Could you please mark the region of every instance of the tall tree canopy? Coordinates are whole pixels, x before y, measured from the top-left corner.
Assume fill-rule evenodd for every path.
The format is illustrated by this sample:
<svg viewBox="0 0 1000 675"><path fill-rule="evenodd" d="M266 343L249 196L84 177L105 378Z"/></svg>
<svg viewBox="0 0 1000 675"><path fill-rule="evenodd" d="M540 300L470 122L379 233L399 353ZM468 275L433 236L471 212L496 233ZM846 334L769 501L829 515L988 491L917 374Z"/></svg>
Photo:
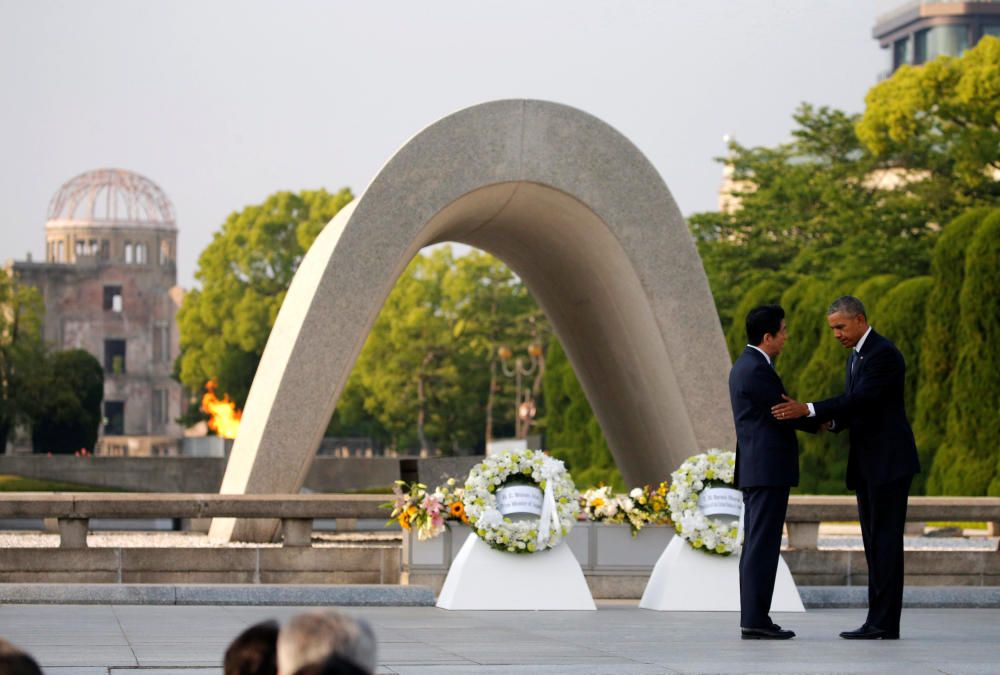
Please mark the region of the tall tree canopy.
<svg viewBox="0 0 1000 675"><path fill-rule="evenodd" d="M104 372L101 363L87 351L80 349L54 352L47 361L44 375L35 384L40 388L39 404L32 423L32 444L35 452L50 452L54 454L72 454L82 449L93 452L102 418L102 405L104 389Z"/></svg>
<svg viewBox="0 0 1000 675"><path fill-rule="evenodd" d="M377 418L400 447L440 448L447 451L482 450L486 437L513 434L513 390L505 384L498 355L500 346L522 351L532 342L544 344L549 332L543 315L519 279L496 258L476 250L456 258L449 247L441 247L416 257L397 283L383 307L359 357L348 388L359 386L363 391L365 411Z"/></svg>
<svg viewBox="0 0 1000 675"><path fill-rule="evenodd" d="M216 379L219 392L227 394L240 408L244 405L255 370L291 280L306 251L322 229L339 210L353 199L351 191L345 187L332 195L324 190L274 193L261 204L249 206L230 215L200 256L195 276L202 285L187 294L178 315L181 339L180 381L192 391L201 391L209 380Z"/></svg>
<svg viewBox="0 0 1000 675"><path fill-rule="evenodd" d="M7 442L17 426L28 424L37 412L39 388L34 385L40 379L45 363L45 349L42 337L42 326L44 318L44 304L40 293L33 287L20 283L0 269L0 453L4 452Z"/></svg>
<svg viewBox="0 0 1000 675"><path fill-rule="evenodd" d="M891 77L872 88L866 98L866 111L857 126L857 136L883 167L903 167L911 172L913 180L907 187L912 196L940 214L941 222L954 217L959 209L1000 198L1000 88L1000 38L985 35L977 45L959 58L942 57L921 66L904 65Z"/></svg>

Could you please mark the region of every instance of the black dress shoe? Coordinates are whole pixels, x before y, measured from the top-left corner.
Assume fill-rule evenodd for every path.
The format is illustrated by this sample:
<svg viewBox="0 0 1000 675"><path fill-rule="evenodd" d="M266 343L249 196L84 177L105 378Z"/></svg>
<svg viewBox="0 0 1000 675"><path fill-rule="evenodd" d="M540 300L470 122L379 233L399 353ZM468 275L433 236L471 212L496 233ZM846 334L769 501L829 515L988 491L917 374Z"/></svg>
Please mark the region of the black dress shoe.
<svg viewBox="0 0 1000 675"><path fill-rule="evenodd" d="M796 635L793 631L783 629L776 624L772 624L769 628L741 628L741 639L748 640L783 640L792 638Z"/></svg>
<svg viewBox="0 0 1000 675"><path fill-rule="evenodd" d="M889 640L894 640L899 639L899 631L887 631L868 624L863 624L860 628L850 631L844 631L839 634L841 638L856 640L874 640L878 639Z"/></svg>

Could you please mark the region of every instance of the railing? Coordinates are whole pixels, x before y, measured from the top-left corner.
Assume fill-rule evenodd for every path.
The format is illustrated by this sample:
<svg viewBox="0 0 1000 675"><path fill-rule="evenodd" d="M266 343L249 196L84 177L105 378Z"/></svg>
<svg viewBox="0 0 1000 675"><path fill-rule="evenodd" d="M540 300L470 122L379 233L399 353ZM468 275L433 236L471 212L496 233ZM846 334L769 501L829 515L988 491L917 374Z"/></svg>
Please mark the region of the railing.
<svg viewBox="0 0 1000 675"><path fill-rule="evenodd" d="M207 518L224 517L247 518L279 518L282 522L282 538L284 547L310 547L313 520L317 518L338 520L338 529L352 529L358 518L385 518L387 511L379 507L389 499L386 495L345 495L341 494L281 495L160 494L79 493L8 493L0 497L0 518L57 518L60 535L60 548L86 548L90 518L126 519L159 517L174 518Z"/></svg>
<svg viewBox="0 0 1000 675"><path fill-rule="evenodd" d="M0 518L58 518L61 548L85 548L90 518L126 519L159 517L172 518L279 518L282 522L283 545L290 547L310 546L313 520L318 518L338 520L338 529L351 529L358 518L385 518L387 511L379 507L389 499L384 495L312 494L308 495L138 494L103 493L9 493L0 496ZM786 520L790 547L800 549L816 549L820 522L858 521L857 505L854 496L816 496L794 495L790 497ZM910 497L906 520L913 522L942 521L975 521L988 523L995 534L1000 527L1000 497Z"/></svg>
<svg viewBox="0 0 1000 675"><path fill-rule="evenodd" d="M858 520L857 502L853 496L820 496L794 495L790 498L785 521L791 548L813 550L817 548L818 531L821 522L854 522ZM994 535L1000 530L1000 498L988 497L919 497L909 497L906 518L908 522L949 521L965 521L986 522Z"/></svg>

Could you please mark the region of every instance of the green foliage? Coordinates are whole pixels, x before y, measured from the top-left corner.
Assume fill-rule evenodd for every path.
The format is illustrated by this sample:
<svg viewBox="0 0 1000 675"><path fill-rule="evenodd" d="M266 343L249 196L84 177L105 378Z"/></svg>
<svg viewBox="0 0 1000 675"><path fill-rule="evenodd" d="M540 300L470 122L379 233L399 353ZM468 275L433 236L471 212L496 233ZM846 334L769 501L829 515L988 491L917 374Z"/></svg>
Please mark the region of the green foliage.
<svg viewBox="0 0 1000 675"><path fill-rule="evenodd" d="M917 391L921 368L921 345L926 323L924 319L929 297L934 287L933 279L929 276L921 276L908 279L891 288L876 302L873 321L877 320L877 330L891 339L903 355L906 366L904 392L907 417L911 422L915 419ZM931 458L921 451L920 461L924 471L914 477L911 494L924 494L926 480L931 464Z"/></svg>
<svg viewBox="0 0 1000 675"><path fill-rule="evenodd" d="M905 166L910 171L923 173L908 188L912 195L949 219L963 207L1000 198L1000 184L995 173L1000 167L1000 39L985 35L975 47L957 58L943 56L922 66L903 66L893 76L872 88L866 98L866 112L857 127L858 136L869 150L887 166Z"/></svg>
<svg viewBox="0 0 1000 675"><path fill-rule="evenodd" d="M618 490L625 490L623 478L616 466L603 434L569 361L562 347L557 340L551 340L546 355L546 370L543 383L547 408L547 444L552 455L564 461L577 486L603 484L611 485Z"/></svg>
<svg viewBox="0 0 1000 675"><path fill-rule="evenodd" d="M178 315L181 339L180 381L192 391L202 391L208 380L217 380L219 395L226 394L242 409L266 341L292 278L309 246L322 229L339 210L353 199L351 191L345 188L332 195L324 190L274 193L262 203L231 214L200 257L195 275L202 285L187 294Z"/></svg>
<svg viewBox="0 0 1000 675"><path fill-rule="evenodd" d="M968 246L965 264L965 277L960 296L960 312L958 354L948 407L948 414L945 441L934 460L930 484L939 493L948 494L1000 496L1000 450L997 445L1000 434L1000 291L995 277L1000 266L1000 209L996 209L982 222Z"/></svg>
<svg viewBox="0 0 1000 675"><path fill-rule="evenodd" d="M513 387L502 377L497 354L499 346L508 346L516 354L532 343L545 344L549 331L547 322L522 283L498 259L477 250L455 259L447 246L416 257L394 287L371 331L351 377L363 393L363 411L378 420L398 447L440 448L450 452L472 449L483 450L485 436L512 435L514 418ZM538 388L529 376L522 386Z"/></svg>
<svg viewBox="0 0 1000 675"><path fill-rule="evenodd" d="M102 407L104 383L104 373L101 363L86 350L76 349L54 353L48 360L47 376L39 382L42 394L32 425L32 443L35 452L50 452L54 454L71 454L82 449L93 452L102 418Z"/></svg>
<svg viewBox="0 0 1000 675"><path fill-rule="evenodd" d="M748 289L762 279L808 276L833 281L856 282L890 268L903 277L926 273L929 263L926 241L933 233L926 208L901 192L885 191L869 177L878 164L857 138L854 130L859 117L823 107L817 108L804 104L796 113L792 142L772 148L751 148L732 143L724 161L732 167L740 207L727 213L700 213L690 217L691 228L703 260L723 326L728 335L743 318L735 310Z"/></svg>
<svg viewBox="0 0 1000 675"><path fill-rule="evenodd" d="M944 440L949 400L951 396L953 374L956 360L960 319L960 294L964 281L966 250L977 228L989 212L985 207L967 211L946 226L933 249L932 272L933 284L930 291L925 312L925 328L921 344L920 368L914 422L914 431L924 471L930 471L937 449ZM941 487L929 476L927 486L928 494L940 494Z"/></svg>
<svg viewBox="0 0 1000 675"><path fill-rule="evenodd" d="M38 388L33 385L40 376L45 363L45 350L42 338L42 327L44 316L44 304L40 293L32 286L21 284L0 270L0 453L4 452L9 437L18 425L29 424L38 406Z"/></svg>
<svg viewBox="0 0 1000 675"><path fill-rule="evenodd" d="M780 303L786 312L787 339L781 354L775 361L775 367L781 375L787 389L793 395L800 390L798 380L824 334L824 311L831 298L832 288L830 284L815 278L802 276L786 289L782 295Z"/></svg>
<svg viewBox="0 0 1000 675"><path fill-rule="evenodd" d="M689 219L732 353L742 346L742 323L745 313L781 284L788 286L780 300L788 315L789 339L776 365L792 395L806 400L837 393L842 386L844 354L832 339L819 339L826 331L823 312L831 299L850 290L867 302L870 320L901 348L908 363L906 397L925 471L944 436L955 382L952 375L963 340L959 328L959 293L963 286L966 245L984 212L976 207L995 208L1000 195L1000 41L989 36L959 58L943 58L919 68L905 67L869 92L863 117L805 104L796 112L792 141L775 147L747 147L732 143L724 160L731 170L737 206L725 213L696 214ZM842 434L802 438L802 491L840 492L847 442ZM984 341L988 363L1000 346ZM953 448L941 466L954 464L960 450ZM971 417L960 417L970 426L988 428ZM932 472L928 491L939 490ZM957 473L972 467L951 467Z"/></svg>

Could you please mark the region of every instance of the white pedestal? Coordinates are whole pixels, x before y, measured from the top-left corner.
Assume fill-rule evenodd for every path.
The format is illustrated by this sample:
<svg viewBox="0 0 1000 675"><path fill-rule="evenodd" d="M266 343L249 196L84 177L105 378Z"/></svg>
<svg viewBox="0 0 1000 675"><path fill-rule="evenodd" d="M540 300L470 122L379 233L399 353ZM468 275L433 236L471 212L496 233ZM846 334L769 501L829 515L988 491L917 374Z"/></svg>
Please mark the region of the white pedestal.
<svg viewBox="0 0 1000 675"><path fill-rule="evenodd" d="M657 562L641 599L639 607L663 611L740 611L739 578L739 558L735 556L717 556L694 550L681 536L674 536ZM805 612L804 607L786 563L779 557L775 586L772 598L771 612Z"/></svg>
<svg viewBox="0 0 1000 675"><path fill-rule="evenodd" d="M596 610L595 605L579 564L565 542L552 549L528 555L505 553L492 549L475 534L471 532L451 566L437 602L438 607L451 610Z"/></svg>

